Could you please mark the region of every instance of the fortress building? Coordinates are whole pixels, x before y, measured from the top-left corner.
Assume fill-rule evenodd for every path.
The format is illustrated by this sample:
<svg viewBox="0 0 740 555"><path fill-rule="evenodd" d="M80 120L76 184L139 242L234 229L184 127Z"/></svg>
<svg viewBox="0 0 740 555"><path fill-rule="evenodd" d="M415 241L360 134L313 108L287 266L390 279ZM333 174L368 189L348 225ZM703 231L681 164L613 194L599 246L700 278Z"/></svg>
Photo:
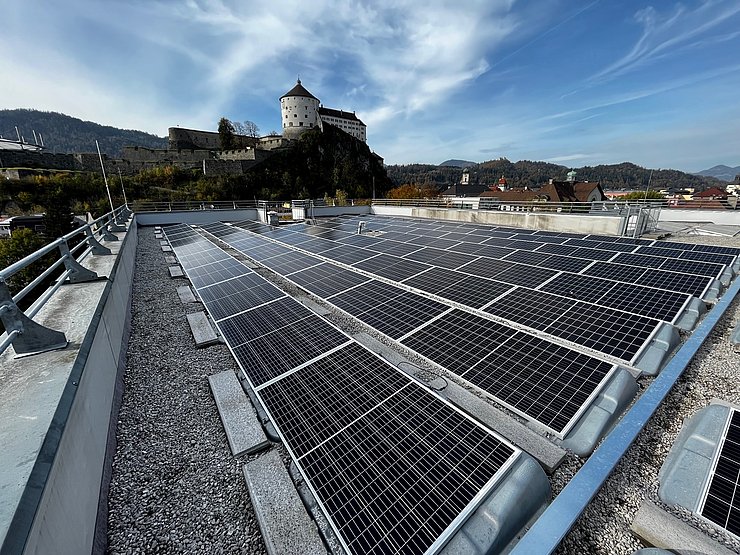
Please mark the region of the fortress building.
<svg viewBox="0 0 740 555"><path fill-rule="evenodd" d="M297 138L305 131L315 127L323 128L323 124L329 124L341 129L359 140L366 142L366 126L354 113L323 107L318 99L304 87L298 78L297 84L280 98L283 137L290 139Z"/></svg>

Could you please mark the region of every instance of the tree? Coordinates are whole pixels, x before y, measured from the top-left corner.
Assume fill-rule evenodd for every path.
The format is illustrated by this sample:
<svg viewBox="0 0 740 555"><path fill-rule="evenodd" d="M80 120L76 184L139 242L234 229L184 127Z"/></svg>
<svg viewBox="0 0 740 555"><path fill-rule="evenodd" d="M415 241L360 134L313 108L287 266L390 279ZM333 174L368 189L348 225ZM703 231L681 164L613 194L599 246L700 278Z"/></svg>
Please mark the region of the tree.
<svg viewBox="0 0 740 555"><path fill-rule="evenodd" d="M71 199L65 194L61 187L57 187L48 191L44 202L46 207L44 222L45 228L45 236L50 241L67 234L74 229L74 223L71 205Z"/></svg>
<svg viewBox="0 0 740 555"><path fill-rule="evenodd" d="M659 199L661 200L665 198L665 196L659 192L652 190L646 191L636 191L625 195L619 196L617 200L628 200Z"/></svg>
<svg viewBox="0 0 740 555"><path fill-rule="evenodd" d="M260 131L258 126L253 122L249 120L245 120L244 122L232 122L234 129L237 134L246 136L254 138L258 138L260 135Z"/></svg>
<svg viewBox="0 0 740 555"><path fill-rule="evenodd" d="M45 243L41 236L30 229L22 228L13 232L10 238L0 240L0 267L5 268L43 247ZM17 293L39 275L51 264L51 260L57 255L59 251L54 251L43 258L31 264L10 277L7 282L12 293Z"/></svg>
<svg viewBox="0 0 740 555"><path fill-rule="evenodd" d="M234 148L235 144L235 131L233 123L225 117L223 117L219 120L218 131L222 151L223 150L228 150Z"/></svg>

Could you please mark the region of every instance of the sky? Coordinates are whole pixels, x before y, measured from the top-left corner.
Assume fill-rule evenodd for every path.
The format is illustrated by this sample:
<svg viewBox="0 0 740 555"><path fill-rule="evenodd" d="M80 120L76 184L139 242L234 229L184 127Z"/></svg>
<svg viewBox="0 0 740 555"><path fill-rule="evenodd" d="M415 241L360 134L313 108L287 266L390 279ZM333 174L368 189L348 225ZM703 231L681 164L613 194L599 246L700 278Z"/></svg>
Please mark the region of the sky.
<svg viewBox="0 0 740 555"><path fill-rule="evenodd" d="M297 79L327 107L355 112L367 126L368 144L389 164L438 163L453 158L479 162L505 157L511 160L542 160L573 167L629 161L645 167L699 171L718 164L740 165L740 5L739 0L461 0L381 0L365 1L289 0L0 0L0 109L29 108L59 112L98 123L165 136L170 126L215 130L220 117L257 123L263 135L281 128L279 97L292 88Z"/></svg>

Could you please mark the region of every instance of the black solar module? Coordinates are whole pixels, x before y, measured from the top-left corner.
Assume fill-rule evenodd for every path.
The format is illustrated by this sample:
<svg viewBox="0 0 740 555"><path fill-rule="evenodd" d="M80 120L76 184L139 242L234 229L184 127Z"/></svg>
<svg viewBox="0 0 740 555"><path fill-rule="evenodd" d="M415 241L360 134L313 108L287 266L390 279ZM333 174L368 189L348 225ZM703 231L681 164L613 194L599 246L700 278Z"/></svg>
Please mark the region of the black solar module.
<svg viewBox="0 0 740 555"><path fill-rule="evenodd" d="M613 369L613 365L471 314L455 310L444 315L402 340L403 344L429 359L459 375L530 420L536 421L559 434L564 434L577 417L590 397L595 393Z"/></svg>
<svg viewBox="0 0 740 555"><path fill-rule="evenodd" d="M740 537L740 412L731 409L729 426L717 460L711 476L706 496L699 512L704 517L735 535Z"/></svg>
<svg viewBox="0 0 740 555"><path fill-rule="evenodd" d="M491 487L498 472L517 455L517 451L359 345L352 343L258 390L277 425L298 463L349 554L424 553L443 544L445 533L478 495Z"/></svg>

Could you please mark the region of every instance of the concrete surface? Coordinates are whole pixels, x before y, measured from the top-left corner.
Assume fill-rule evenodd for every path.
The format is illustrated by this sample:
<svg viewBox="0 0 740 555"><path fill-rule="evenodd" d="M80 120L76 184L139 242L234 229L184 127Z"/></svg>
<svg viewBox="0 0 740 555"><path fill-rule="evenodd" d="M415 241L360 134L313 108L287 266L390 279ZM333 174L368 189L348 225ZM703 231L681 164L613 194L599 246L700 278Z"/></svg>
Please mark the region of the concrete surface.
<svg viewBox="0 0 740 555"><path fill-rule="evenodd" d="M641 506L631 526L633 533L645 543L651 546L672 550L693 551L708 555L732 555L731 551L676 517L668 513L653 503L646 500Z"/></svg>
<svg viewBox="0 0 740 555"><path fill-rule="evenodd" d="M243 470L251 501L269 554L274 555L290 554L295 555L318 555L326 552L314 522L309 516L277 451L273 450L244 465Z"/></svg>
<svg viewBox="0 0 740 555"><path fill-rule="evenodd" d="M12 346L0 355L0 446L0 540L5 539L8 546L27 545L26 552L89 552L94 532L104 455L106 450L111 402L121 348L128 336L125 326L133 267L133 256L114 267L121 248L134 252L137 234L129 231L130 241L109 242L112 255L88 256L81 264L100 275L110 275L115 271L114 283L104 280L62 286L34 319L45 326L64 332L69 342L68 348L15 359ZM14 518L12 532L5 537L10 521ZM96 371L84 372L91 364ZM20 501L22 508L13 516Z"/></svg>
<svg viewBox="0 0 740 555"><path fill-rule="evenodd" d="M182 269L179 265L175 265L173 266L169 266L168 270L169 272L170 277L175 278L182 278L186 277Z"/></svg>
<svg viewBox="0 0 740 555"><path fill-rule="evenodd" d="M257 418L256 413L245 393L234 371L229 370L208 376L209 384L220 415L231 451L234 456L253 453L264 449L270 445Z"/></svg>
<svg viewBox="0 0 740 555"><path fill-rule="evenodd" d="M192 289L189 285L185 285L177 288L177 293L182 303L184 304L196 302L196 299L193 293Z"/></svg>
<svg viewBox="0 0 740 555"><path fill-rule="evenodd" d="M195 341L196 347L201 348L218 342L218 338L204 311L187 314L187 319L189 324Z"/></svg>

